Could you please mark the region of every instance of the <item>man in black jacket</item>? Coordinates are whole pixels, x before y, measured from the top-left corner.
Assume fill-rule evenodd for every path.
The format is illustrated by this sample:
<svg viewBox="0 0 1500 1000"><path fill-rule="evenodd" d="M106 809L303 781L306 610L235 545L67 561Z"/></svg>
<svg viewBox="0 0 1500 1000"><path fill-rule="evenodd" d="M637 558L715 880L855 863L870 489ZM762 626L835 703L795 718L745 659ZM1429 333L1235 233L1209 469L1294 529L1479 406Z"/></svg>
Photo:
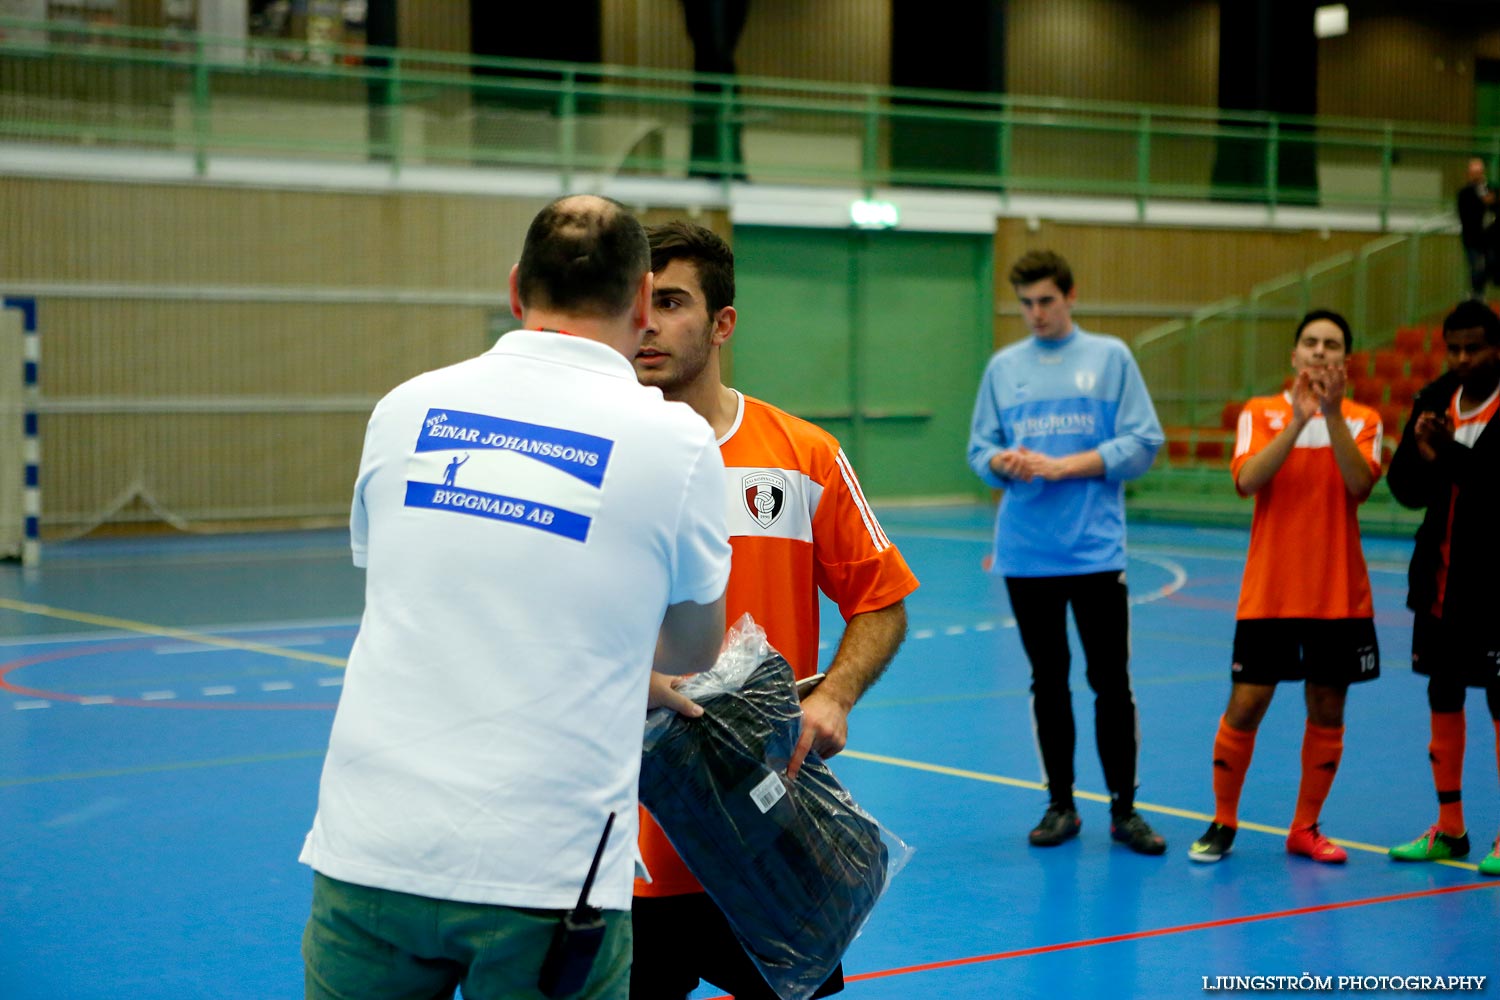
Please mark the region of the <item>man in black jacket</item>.
<svg viewBox="0 0 1500 1000"><path fill-rule="evenodd" d="M1490 259L1496 250L1491 244L1493 235L1486 227L1486 216L1494 206L1496 199L1487 182L1484 162L1476 158L1468 161L1466 185L1458 191L1456 206L1461 228L1461 240L1470 272L1471 294L1474 299L1483 299L1490 271L1496 263Z"/></svg>
<svg viewBox="0 0 1500 1000"><path fill-rule="evenodd" d="M1500 747L1500 616L1496 612L1496 582L1500 561L1500 416L1500 318L1482 302L1466 301L1457 306L1443 323L1449 371L1420 392L1387 477L1396 500L1410 508L1426 508L1410 567L1408 606L1415 612L1412 671L1427 676L1432 733L1429 754L1439 805L1439 821L1418 839L1390 849L1393 860L1431 861L1465 857L1470 850L1461 799L1465 730L1464 704L1467 687L1484 687ZM1500 841L1498 837L1493 850L1478 866L1482 874L1500 876Z"/></svg>

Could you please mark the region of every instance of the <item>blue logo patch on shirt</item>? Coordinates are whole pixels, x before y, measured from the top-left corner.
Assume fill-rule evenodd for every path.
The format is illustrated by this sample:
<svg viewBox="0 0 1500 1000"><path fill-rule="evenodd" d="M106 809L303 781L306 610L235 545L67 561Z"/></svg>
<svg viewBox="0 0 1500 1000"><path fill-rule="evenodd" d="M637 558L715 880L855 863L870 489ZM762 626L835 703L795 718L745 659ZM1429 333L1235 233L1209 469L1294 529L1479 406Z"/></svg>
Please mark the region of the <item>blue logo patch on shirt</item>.
<svg viewBox="0 0 1500 1000"><path fill-rule="evenodd" d="M430 483L408 481L404 506L446 510L534 528L578 541L586 540L591 524L591 518L574 512L532 501L473 490L452 488Z"/></svg>
<svg viewBox="0 0 1500 1000"><path fill-rule="evenodd" d="M437 408L427 410L412 455L408 458L405 507L444 511L527 527L583 543L588 538L593 518L602 505L602 485L614 444L612 440L580 432L475 413ZM501 457L507 453L533 460L536 464Z"/></svg>
<svg viewBox="0 0 1500 1000"><path fill-rule="evenodd" d="M454 449L508 451L528 457L559 470L597 488L601 486L614 442L601 437L558 428L455 410L429 409L415 447L418 453Z"/></svg>

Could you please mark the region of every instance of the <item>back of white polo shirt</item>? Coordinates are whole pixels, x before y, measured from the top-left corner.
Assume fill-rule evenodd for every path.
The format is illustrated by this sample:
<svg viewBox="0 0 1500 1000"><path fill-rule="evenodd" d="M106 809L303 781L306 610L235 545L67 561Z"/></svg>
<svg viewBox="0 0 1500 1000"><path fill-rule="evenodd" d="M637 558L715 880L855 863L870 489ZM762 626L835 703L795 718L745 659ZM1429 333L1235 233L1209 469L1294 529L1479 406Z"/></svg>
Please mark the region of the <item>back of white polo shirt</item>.
<svg viewBox="0 0 1500 1000"><path fill-rule="evenodd" d="M597 342L537 331L516 331L483 356L412 379L381 400L369 423L350 525L356 561L367 567L365 612L348 667L320 788L319 808L301 859L334 879L440 898L541 908L572 906L609 812L617 818L591 902L611 909L629 908L636 828L636 788L649 667L661 618L669 603L714 601L724 589L729 565L722 463L709 425L691 410L638 385L628 360Z"/></svg>

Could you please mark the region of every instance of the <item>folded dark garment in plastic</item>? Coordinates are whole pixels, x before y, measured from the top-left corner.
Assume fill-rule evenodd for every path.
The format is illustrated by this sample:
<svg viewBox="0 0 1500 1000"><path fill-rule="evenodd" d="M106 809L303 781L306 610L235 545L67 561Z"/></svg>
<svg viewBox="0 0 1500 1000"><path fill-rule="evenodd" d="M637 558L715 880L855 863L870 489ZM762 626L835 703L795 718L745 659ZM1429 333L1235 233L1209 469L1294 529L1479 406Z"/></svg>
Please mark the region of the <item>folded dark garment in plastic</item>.
<svg viewBox="0 0 1500 1000"><path fill-rule="evenodd" d="M786 1000L805 1000L831 974L884 890L891 858L880 824L859 808L822 760L810 752L794 781L784 775L800 731L800 711L791 668L783 657L762 643L764 653L737 689L704 693L683 689L704 707L704 715L693 720L668 712L651 713L639 785L642 803L655 817L691 871L722 910L739 939L772 988Z"/></svg>

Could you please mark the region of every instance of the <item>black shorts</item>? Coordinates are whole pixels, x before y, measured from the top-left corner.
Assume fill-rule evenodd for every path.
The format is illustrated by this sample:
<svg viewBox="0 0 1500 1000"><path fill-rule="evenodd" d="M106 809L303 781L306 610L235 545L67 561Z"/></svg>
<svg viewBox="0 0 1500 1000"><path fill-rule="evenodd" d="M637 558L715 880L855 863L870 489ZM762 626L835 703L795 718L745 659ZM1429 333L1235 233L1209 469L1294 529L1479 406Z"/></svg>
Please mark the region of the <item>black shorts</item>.
<svg viewBox="0 0 1500 1000"><path fill-rule="evenodd" d="M664 897L635 897L632 907L634 953L630 994L632 1000L684 1000L703 980L741 1000L778 1000L775 994L742 948L720 909L705 892ZM816 999L844 990L842 964L812 996Z"/></svg>
<svg viewBox="0 0 1500 1000"><path fill-rule="evenodd" d="M1378 678L1380 670L1379 650L1372 618L1332 619L1278 619L1243 619L1237 621L1233 646L1232 680L1237 683L1273 685L1285 681L1304 681L1332 687L1341 687Z"/></svg>
<svg viewBox="0 0 1500 1000"><path fill-rule="evenodd" d="M1500 650L1485 647L1497 645L1492 641L1486 643L1444 628L1442 619L1419 613L1415 618L1413 631L1412 672L1465 687L1488 688L1500 682Z"/></svg>

